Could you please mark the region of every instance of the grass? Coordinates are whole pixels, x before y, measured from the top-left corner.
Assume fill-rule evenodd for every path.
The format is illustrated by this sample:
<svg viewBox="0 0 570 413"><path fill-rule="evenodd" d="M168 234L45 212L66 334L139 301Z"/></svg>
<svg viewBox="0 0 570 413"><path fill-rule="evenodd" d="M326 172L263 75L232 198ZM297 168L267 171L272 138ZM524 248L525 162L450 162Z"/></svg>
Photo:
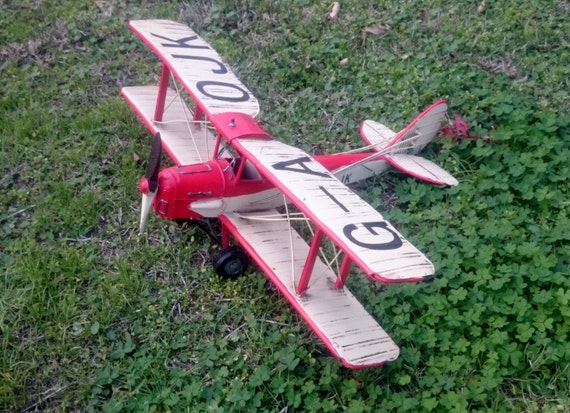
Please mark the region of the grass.
<svg viewBox="0 0 570 413"><path fill-rule="evenodd" d="M0 410L11 411L410 411L551 412L570 411L569 334L570 299L569 192L570 121L569 2L562 0L487 2L481 13L476 2L415 1L342 1L338 20L326 22L329 2L192 0L188 2L0 1L1 50L0 144ZM438 270L436 279L420 285L377 286L360 278L351 280L351 289L402 347L400 359L382 368L355 372L340 367L257 269L233 283L217 279L209 265L215 248L203 234L152 218L146 237L137 237L139 194L136 185L145 168L132 157L149 153L149 135L119 96L121 86L157 82L158 62L125 26L131 18L166 18L187 23L213 44L261 101L263 123L275 137L308 150L332 151L360 145L357 127L367 117L399 128L430 103L447 97L450 117L468 121L470 139L439 141L426 154L462 180L458 188L438 189L392 173L358 188L359 194L376 207L433 260ZM365 31L376 26L384 28L382 35Z"/></svg>

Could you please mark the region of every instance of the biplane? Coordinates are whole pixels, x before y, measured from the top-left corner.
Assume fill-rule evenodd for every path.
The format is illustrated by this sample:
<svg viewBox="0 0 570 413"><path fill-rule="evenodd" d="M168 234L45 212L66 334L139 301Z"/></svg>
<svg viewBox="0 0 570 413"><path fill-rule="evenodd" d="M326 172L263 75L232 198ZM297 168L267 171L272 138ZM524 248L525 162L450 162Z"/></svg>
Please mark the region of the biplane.
<svg viewBox="0 0 570 413"><path fill-rule="evenodd" d="M174 221L220 219L220 251L214 263L217 273L230 278L245 271L249 256L287 299L336 358L349 368L378 366L397 358L400 349L346 287L345 282L352 268L358 268L373 280L385 283L417 282L434 275L434 265L372 207L346 186L351 183L363 180L393 167L419 179L439 185L456 185L457 181L447 171L416 154L435 138L446 112L446 101L440 101L430 106L399 133L379 123L367 119L360 130L365 146L346 153L312 156L300 149L275 140L255 119L259 111L259 102L210 45L186 25L166 20L138 20L129 22L129 27L153 50L163 64L158 86L124 87L121 93L154 136L147 172L139 184L142 195L140 231L144 231L151 208L160 217ZM175 165L161 170L161 150L168 154ZM310 222L309 232L297 227L299 222ZM332 254L334 259L325 258L325 252Z"/></svg>

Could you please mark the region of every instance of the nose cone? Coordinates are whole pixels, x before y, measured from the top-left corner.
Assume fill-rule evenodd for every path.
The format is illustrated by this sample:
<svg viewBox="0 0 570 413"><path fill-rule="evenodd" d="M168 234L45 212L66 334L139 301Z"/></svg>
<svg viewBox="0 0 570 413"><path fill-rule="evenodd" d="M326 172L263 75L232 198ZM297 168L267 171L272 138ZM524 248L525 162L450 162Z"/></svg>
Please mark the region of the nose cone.
<svg viewBox="0 0 570 413"><path fill-rule="evenodd" d="M213 217L217 216L220 209L225 188L224 171L227 166L227 161L222 165L218 165L218 161L211 161L201 164L169 167L161 170L154 178L156 183L153 189L153 180L145 176L139 181L139 188L142 194L141 215L141 231L145 227L148 214L152 208L159 217L171 220L197 219L204 216ZM204 210L196 211L193 205L202 205Z"/></svg>
<svg viewBox="0 0 570 413"><path fill-rule="evenodd" d="M148 180L146 177L142 177L139 182L139 188L142 194L148 194L150 191L150 185Z"/></svg>

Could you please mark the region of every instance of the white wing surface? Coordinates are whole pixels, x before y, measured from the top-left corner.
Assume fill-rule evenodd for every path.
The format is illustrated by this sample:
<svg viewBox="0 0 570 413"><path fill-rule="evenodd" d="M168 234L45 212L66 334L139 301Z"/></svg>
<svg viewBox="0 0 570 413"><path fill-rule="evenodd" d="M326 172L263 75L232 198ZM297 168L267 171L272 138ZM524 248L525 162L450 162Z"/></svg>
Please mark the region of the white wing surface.
<svg viewBox="0 0 570 413"><path fill-rule="evenodd" d="M223 223L263 270L329 349L346 367L357 368L377 366L396 359L400 349L382 328L350 292L346 287L339 289L335 288L336 275L319 258L315 263L309 288L304 295L296 295L296 282L300 278L310 248L305 242L289 225L286 221L263 221L254 219L260 214L227 214L220 217Z"/></svg>
<svg viewBox="0 0 570 413"><path fill-rule="evenodd" d="M189 165L203 162L211 158L215 145L215 137L204 122L196 122L192 120L193 113L177 93L172 89L167 89L166 100L167 104L160 122L153 120L159 87L155 86L135 86L122 88L121 92L123 96L133 108L153 135L160 131L163 147L177 165Z"/></svg>
<svg viewBox="0 0 570 413"><path fill-rule="evenodd" d="M434 274L433 264L373 208L326 170L323 166L301 150L274 140L244 139L235 139L232 143L239 152L253 163L260 173L285 194L290 201L294 204L370 277L383 282L400 282L419 281Z"/></svg>
<svg viewBox="0 0 570 413"><path fill-rule="evenodd" d="M225 112L242 112L254 117L259 113L259 105L257 100L253 95L240 81L211 46L186 25L168 20L135 20L129 22L129 27L151 48L182 84L206 115Z"/></svg>

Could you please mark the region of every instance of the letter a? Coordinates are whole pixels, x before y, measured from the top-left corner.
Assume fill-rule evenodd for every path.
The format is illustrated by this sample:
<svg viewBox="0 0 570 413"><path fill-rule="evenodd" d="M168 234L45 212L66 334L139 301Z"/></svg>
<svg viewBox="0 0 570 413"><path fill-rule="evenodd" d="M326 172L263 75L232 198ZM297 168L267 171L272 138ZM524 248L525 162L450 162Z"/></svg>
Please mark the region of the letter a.
<svg viewBox="0 0 570 413"><path fill-rule="evenodd" d="M308 157L301 157L301 158L285 161L279 162L272 165L274 169L294 172L307 174L322 177L331 178L327 173L311 170L305 163L312 163L312 160ZM299 167L293 167L293 165L297 165Z"/></svg>

